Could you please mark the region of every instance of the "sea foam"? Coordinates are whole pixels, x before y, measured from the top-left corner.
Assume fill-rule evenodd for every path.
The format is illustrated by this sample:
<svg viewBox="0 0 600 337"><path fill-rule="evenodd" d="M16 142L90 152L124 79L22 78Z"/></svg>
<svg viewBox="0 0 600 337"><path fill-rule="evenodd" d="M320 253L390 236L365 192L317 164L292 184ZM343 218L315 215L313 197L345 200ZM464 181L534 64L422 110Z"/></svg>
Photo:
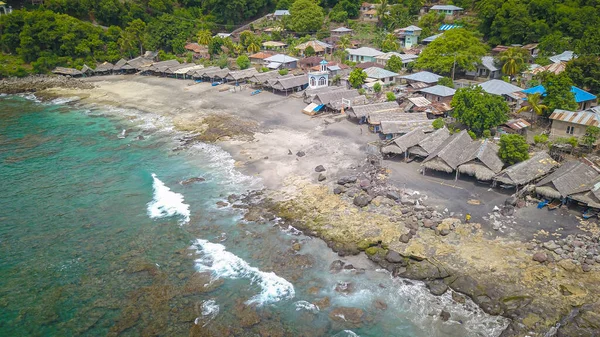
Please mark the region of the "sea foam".
<svg viewBox="0 0 600 337"><path fill-rule="evenodd" d="M147 209L149 217L154 219L159 218L163 218L178 215L182 217L182 223L187 223L190 219L190 214L189 205L185 203L183 195L172 191L153 173L152 173L154 195L152 201L148 203Z"/></svg>
<svg viewBox="0 0 600 337"><path fill-rule="evenodd" d="M295 290L291 283L272 272L264 272L255 267L250 266L247 262L230 252L226 251L226 247L220 244L214 243L201 239L197 239L194 246L203 256L196 260L196 266L199 271L206 271L210 272L214 280L221 278L237 279L242 278L249 279L252 284L256 284L260 286L261 292L248 300L245 304L255 304L259 306L293 298L295 295Z"/></svg>
<svg viewBox="0 0 600 337"><path fill-rule="evenodd" d="M198 326L201 322L203 327L205 326L219 314L220 308L216 301L211 299L203 302L201 308L201 317L197 317L194 322Z"/></svg>

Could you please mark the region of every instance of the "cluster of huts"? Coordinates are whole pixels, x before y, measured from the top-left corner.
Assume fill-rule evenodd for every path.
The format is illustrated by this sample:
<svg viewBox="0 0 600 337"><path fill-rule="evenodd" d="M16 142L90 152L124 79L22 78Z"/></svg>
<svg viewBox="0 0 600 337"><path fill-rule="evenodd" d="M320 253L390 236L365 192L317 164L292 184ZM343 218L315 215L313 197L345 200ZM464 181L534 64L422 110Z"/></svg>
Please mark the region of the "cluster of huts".
<svg viewBox="0 0 600 337"><path fill-rule="evenodd" d="M444 127L431 132L426 128L417 128L393 140L381 148L383 154L388 156L403 155L405 159L418 158L422 160L421 165L425 175L427 169L448 173L456 172L456 179L460 173L475 177L479 181L488 182L495 186L499 185L504 188L520 188L527 185L535 185L535 191L539 196L552 200L559 200L563 203L573 200L592 208L600 208L600 174L598 170L592 163L585 159L568 161L560 165L545 152L539 152L533 155L527 160L504 168L504 164L498 156L498 146L489 140L472 140L466 131L452 134Z"/></svg>

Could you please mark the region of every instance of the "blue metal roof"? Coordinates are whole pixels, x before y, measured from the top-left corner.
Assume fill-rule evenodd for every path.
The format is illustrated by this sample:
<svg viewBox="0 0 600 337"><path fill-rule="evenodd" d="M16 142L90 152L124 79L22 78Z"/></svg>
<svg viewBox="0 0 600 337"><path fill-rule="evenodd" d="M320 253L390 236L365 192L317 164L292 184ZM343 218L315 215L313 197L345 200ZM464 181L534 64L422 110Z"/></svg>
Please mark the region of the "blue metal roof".
<svg viewBox="0 0 600 337"><path fill-rule="evenodd" d="M579 88L572 86L571 91L575 96L575 101L578 103L596 99L597 97L594 95ZM521 91L526 94L532 94L539 93L543 96L547 95L546 94L546 90L543 85L539 85L525 90Z"/></svg>
<svg viewBox="0 0 600 337"><path fill-rule="evenodd" d="M453 24L442 24L439 29L440 31L444 31L455 28L459 28L463 27L461 25Z"/></svg>

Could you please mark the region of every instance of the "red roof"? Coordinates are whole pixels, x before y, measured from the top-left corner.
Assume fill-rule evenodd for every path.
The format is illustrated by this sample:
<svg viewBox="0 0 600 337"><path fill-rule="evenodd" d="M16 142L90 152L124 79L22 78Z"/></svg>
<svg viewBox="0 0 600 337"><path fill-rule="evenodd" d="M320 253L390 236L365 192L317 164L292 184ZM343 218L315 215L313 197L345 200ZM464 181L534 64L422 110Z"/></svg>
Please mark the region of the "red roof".
<svg viewBox="0 0 600 337"><path fill-rule="evenodd" d="M383 68L384 68L384 66L374 62L363 62L365 63L360 63L356 65L356 68L365 69L372 67Z"/></svg>
<svg viewBox="0 0 600 337"><path fill-rule="evenodd" d="M254 59L265 59L269 57L273 56L273 54L260 51L262 52L259 52L249 56L249 58Z"/></svg>
<svg viewBox="0 0 600 337"><path fill-rule="evenodd" d="M206 46L202 46L197 43L187 43L184 48L187 50L194 51L192 52L199 53L203 53L208 52L208 50Z"/></svg>

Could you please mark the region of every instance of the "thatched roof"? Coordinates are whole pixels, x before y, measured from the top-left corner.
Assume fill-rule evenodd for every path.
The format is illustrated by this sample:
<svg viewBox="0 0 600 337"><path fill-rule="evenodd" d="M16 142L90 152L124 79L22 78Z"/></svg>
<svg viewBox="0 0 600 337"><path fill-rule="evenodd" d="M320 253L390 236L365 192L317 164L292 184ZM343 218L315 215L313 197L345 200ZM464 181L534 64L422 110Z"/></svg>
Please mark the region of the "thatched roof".
<svg viewBox="0 0 600 337"><path fill-rule="evenodd" d="M367 97L365 95L361 95L359 96L353 97L349 99L351 103L351 106L365 105L368 101ZM342 99L337 99L339 100L333 100L328 103L327 106L334 110L339 111L341 110L343 105L345 104Z"/></svg>
<svg viewBox="0 0 600 337"><path fill-rule="evenodd" d="M215 80L225 79L226 77L230 72L231 71L227 68L224 68L210 74L209 77Z"/></svg>
<svg viewBox="0 0 600 337"><path fill-rule="evenodd" d="M178 64L173 66L169 66L164 69L163 72L166 74L175 74L176 72L177 71L181 69L186 69L192 66L192 64L186 63L181 63L183 64Z"/></svg>
<svg viewBox="0 0 600 337"><path fill-rule="evenodd" d="M450 132L446 127L442 127L444 128L439 129L428 135L428 137L420 141L417 145L429 154L434 151L450 137Z"/></svg>
<svg viewBox="0 0 600 337"><path fill-rule="evenodd" d="M126 65L124 65L122 69L130 69L141 70L152 65L159 64L164 64L166 65L168 61L158 62L154 63L153 59L140 56L128 61ZM178 63L175 59L170 61L175 61Z"/></svg>
<svg viewBox="0 0 600 337"><path fill-rule="evenodd" d="M266 84L270 79L274 79L278 78L279 74L278 71L274 70L273 71L269 71L261 73L258 73L249 78L249 81L255 83L259 83Z"/></svg>
<svg viewBox="0 0 600 337"><path fill-rule="evenodd" d="M292 89L309 84L308 83L308 77L303 75L295 76L277 79L271 87L277 90L284 91Z"/></svg>
<svg viewBox="0 0 600 337"><path fill-rule="evenodd" d="M165 72L168 68L173 67L179 66L181 64L176 60L165 60L167 61L162 61L153 63L148 66L149 67L139 66L145 68L148 70L155 72ZM130 65L133 60L128 63L130 63ZM138 67L135 68L138 69Z"/></svg>
<svg viewBox="0 0 600 337"><path fill-rule="evenodd" d="M536 193L550 199L560 199L561 197L561 193L554 188L550 186L543 186L539 187L535 188Z"/></svg>
<svg viewBox="0 0 600 337"><path fill-rule="evenodd" d="M428 131L434 130L431 125L431 121L420 117L412 117L411 115L411 119L402 120L384 121L380 121L381 129L381 133L385 135L394 135L403 134L407 133L416 129L424 129ZM426 113L422 115L426 117Z"/></svg>
<svg viewBox="0 0 600 337"><path fill-rule="evenodd" d="M322 93L333 92L331 91L348 90L344 87L330 86L326 86L328 87L314 88L315 89L307 88L303 93L303 97L306 98L314 98L315 95Z"/></svg>
<svg viewBox="0 0 600 337"><path fill-rule="evenodd" d="M220 69L219 67L211 66L212 67L207 67L202 69L198 69L193 72L192 76L195 77L202 77L207 73L209 73Z"/></svg>
<svg viewBox="0 0 600 337"><path fill-rule="evenodd" d="M478 180L483 181L487 181L491 180L495 176L497 172L492 171L485 165L479 162L471 162L465 164L459 165L457 169L460 173L464 173L474 177Z"/></svg>
<svg viewBox="0 0 600 337"><path fill-rule="evenodd" d="M495 180L505 184L516 185L522 185L527 184L543 176L549 172L559 164L551 158L546 152L539 152L527 160L516 164L509 167L500 172L494 179Z"/></svg>
<svg viewBox="0 0 600 337"><path fill-rule="evenodd" d="M84 74L81 71L74 68L56 67L53 71L52 69L52 73L59 75L70 76L80 76Z"/></svg>
<svg viewBox="0 0 600 337"><path fill-rule="evenodd" d="M336 101L344 99L350 99L359 96L358 90L354 89L348 90L340 90L320 93L316 94L311 103L322 104L326 105L333 101Z"/></svg>
<svg viewBox="0 0 600 337"><path fill-rule="evenodd" d="M409 148L414 146L418 144L423 139L427 138L427 134L425 133L423 128L417 128L399 137L395 138L391 144L381 149L383 153L405 153Z"/></svg>
<svg viewBox="0 0 600 337"><path fill-rule="evenodd" d="M400 108L396 101L392 102L388 102L362 105L358 106L353 106L348 110L348 114L353 117L358 118L367 117L371 112L385 111L389 111L394 110ZM357 93L359 92L355 90Z"/></svg>
<svg viewBox="0 0 600 337"><path fill-rule="evenodd" d="M245 80L250 78L260 73L254 68L252 67L244 70L234 71L231 72L225 77L229 80L236 81Z"/></svg>
<svg viewBox="0 0 600 337"><path fill-rule="evenodd" d="M442 162L444 165L444 169L440 169L447 172L448 166L452 170L456 169L461 162L460 158L463 153L473 142L466 130L464 130L459 133L453 135L436 149L424 160L423 164L425 164L436 159L433 166L441 167ZM433 167L425 166L434 169Z"/></svg>
<svg viewBox="0 0 600 337"><path fill-rule="evenodd" d="M427 168L448 173L452 173L455 169L453 168L447 164L444 160L439 157L436 157L426 162L423 162L422 167L423 165L426 169Z"/></svg>
<svg viewBox="0 0 600 337"><path fill-rule="evenodd" d="M493 176L501 171L504 165L502 161L498 156L499 147L495 144L486 139L472 142L472 143L461 155L460 162L464 165L479 163L488 169L492 173L488 180L490 180Z"/></svg>
<svg viewBox="0 0 600 337"><path fill-rule="evenodd" d="M126 65L127 63L127 61L126 60L122 58L114 65L113 70L122 70L122 67Z"/></svg>
<svg viewBox="0 0 600 337"><path fill-rule="evenodd" d="M105 62L101 64L98 64L96 67L95 72L105 72L112 71L114 67L113 63Z"/></svg>
<svg viewBox="0 0 600 337"><path fill-rule="evenodd" d="M180 68L173 72L176 74L184 74L188 76L192 76L195 72L199 70L204 69L204 65L188 64L186 65L188 66Z"/></svg>
<svg viewBox="0 0 600 337"><path fill-rule="evenodd" d="M570 197L574 200L584 203L590 207L596 208L600 208L600 177L599 177L587 184L586 188L582 191L577 193L571 194Z"/></svg>
<svg viewBox="0 0 600 337"><path fill-rule="evenodd" d="M94 70L90 68L90 67L85 64L84 64L81 70L82 73L85 74L93 74L94 72Z"/></svg>
<svg viewBox="0 0 600 337"><path fill-rule="evenodd" d="M225 74L222 76L226 76L228 72L229 74L229 69L227 68L222 69L218 67L215 67L215 68L208 71L206 71L202 72L202 77L215 78L215 76L217 76L223 73L224 70L226 70Z"/></svg>
<svg viewBox="0 0 600 337"><path fill-rule="evenodd" d="M571 194L581 192L588 188L588 184L599 176L597 172L591 167L580 161L574 160L565 163L558 168L554 172L543 179L536 185L536 193L544 194L541 192L551 193L556 198L569 196ZM551 188L555 191L550 191Z"/></svg>

